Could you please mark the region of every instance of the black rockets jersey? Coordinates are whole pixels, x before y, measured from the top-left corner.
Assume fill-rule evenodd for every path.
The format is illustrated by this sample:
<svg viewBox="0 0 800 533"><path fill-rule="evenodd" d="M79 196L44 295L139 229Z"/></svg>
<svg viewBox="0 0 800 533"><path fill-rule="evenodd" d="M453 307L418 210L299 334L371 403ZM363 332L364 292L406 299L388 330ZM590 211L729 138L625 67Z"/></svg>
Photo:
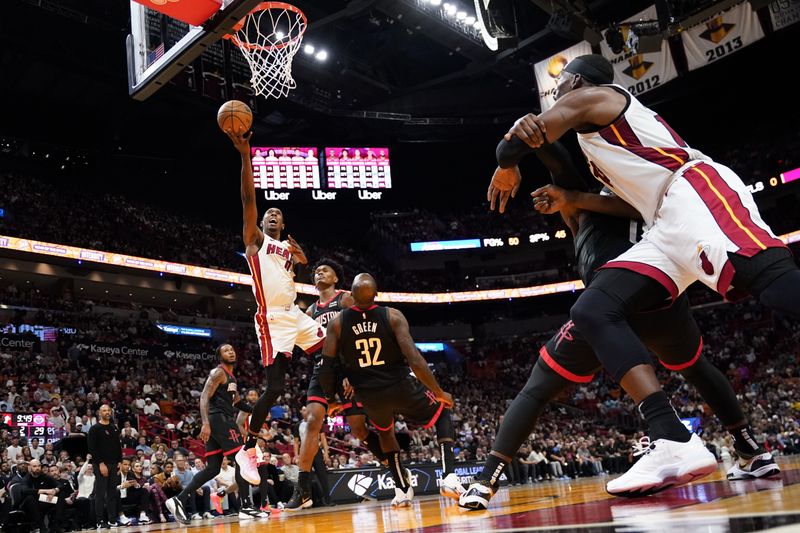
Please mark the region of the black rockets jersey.
<svg viewBox="0 0 800 533"><path fill-rule="evenodd" d="M410 369L406 360L400 349L390 323L388 307L375 305L365 310L352 307L341 312L341 330L339 356L345 368L345 373L355 389L374 389L383 388L401 381L410 374Z"/></svg>
<svg viewBox="0 0 800 533"><path fill-rule="evenodd" d="M579 228L575 238L575 254L579 273L585 285L588 285L598 269L630 248L642 238L642 223L639 221L595 213L586 212L581 214Z"/></svg>
<svg viewBox="0 0 800 533"><path fill-rule="evenodd" d="M338 290L334 298L322 304L319 300L311 305L311 316L321 327L326 327L331 320L343 309L341 301L346 291Z"/></svg>
<svg viewBox="0 0 800 533"><path fill-rule="evenodd" d="M226 380L224 384L219 385L212 396L209 401L209 414L221 414L232 417L236 416L237 412L233 405L234 398L234 394L237 390L237 381L233 374L229 372L221 365L219 367L226 373Z"/></svg>

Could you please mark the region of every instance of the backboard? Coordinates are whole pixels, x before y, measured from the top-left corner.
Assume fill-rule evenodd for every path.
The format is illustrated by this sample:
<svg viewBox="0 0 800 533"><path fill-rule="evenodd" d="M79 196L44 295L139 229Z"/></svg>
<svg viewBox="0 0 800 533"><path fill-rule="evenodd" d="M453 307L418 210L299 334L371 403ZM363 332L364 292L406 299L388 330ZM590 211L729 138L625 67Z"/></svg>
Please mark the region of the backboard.
<svg viewBox="0 0 800 533"><path fill-rule="evenodd" d="M231 54L220 40L258 4L260 0L144 0L139 2L131 0L131 31L127 39L129 93L136 100L145 100L181 72L192 71L193 64L202 54L210 64L203 72L204 77L223 79L231 73L224 72L229 66L243 80L250 80L249 66L239 52ZM181 16L192 23L182 21L165 14L170 9L181 12Z"/></svg>

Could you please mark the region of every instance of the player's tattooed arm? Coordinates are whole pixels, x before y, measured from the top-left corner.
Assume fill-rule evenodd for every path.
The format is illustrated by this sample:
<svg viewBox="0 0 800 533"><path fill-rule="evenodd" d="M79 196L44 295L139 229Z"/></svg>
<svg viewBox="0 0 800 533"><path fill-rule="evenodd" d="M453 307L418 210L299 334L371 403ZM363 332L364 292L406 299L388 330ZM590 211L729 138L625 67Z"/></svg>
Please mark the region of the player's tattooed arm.
<svg viewBox="0 0 800 533"><path fill-rule="evenodd" d="M220 368L214 368L211 372L205 383L200 399L200 409L202 425L199 437L203 442L207 442L210 436L209 407L210 398L213 396L219 385L225 381L225 372Z"/></svg>

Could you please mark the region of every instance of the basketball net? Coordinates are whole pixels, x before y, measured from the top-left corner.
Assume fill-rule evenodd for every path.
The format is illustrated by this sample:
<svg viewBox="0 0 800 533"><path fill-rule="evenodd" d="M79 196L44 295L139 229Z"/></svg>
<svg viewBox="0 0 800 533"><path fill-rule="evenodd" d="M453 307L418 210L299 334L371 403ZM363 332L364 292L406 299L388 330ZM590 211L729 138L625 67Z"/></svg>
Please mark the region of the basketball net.
<svg viewBox="0 0 800 533"><path fill-rule="evenodd" d="M235 33L227 36L242 52L251 70L251 83L256 95L278 98L286 96L288 92L296 87L296 83L292 76L292 61L300 46L307 24L306 16L295 6L281 2L262 2L238 24L234 28Z"/></svg>

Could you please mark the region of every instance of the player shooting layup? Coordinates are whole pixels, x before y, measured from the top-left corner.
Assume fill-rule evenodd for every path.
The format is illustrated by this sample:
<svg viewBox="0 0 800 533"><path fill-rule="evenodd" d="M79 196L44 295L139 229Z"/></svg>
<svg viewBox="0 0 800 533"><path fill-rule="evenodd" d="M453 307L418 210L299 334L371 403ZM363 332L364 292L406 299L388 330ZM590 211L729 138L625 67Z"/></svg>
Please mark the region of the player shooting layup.
<svg viewBox="0 0 800 533"><path fill-rule="evenodd" d="M243 240L246 247L246 256L253 279L253 290L256 300L255 326L260 348L261 361L266 370L267 382L266 389L255 404L249 430L249 436L244 447L235 455L245 481L255 485L260 483L255 449L258 433L275 401L284 394L285 378L289 359L295 344L308 353L312 353L323 346L325 332L319 324L300 310L295 302L294 268L296 264L307 264L307 258L298 243L289 234L287 240L280 240L285 223L280 209L273 207L268 209L263 217L259 228L249 140L253 133L241 134L229 133L230 137L242 160L241 181L241 196L243 207Z"/></svg>

